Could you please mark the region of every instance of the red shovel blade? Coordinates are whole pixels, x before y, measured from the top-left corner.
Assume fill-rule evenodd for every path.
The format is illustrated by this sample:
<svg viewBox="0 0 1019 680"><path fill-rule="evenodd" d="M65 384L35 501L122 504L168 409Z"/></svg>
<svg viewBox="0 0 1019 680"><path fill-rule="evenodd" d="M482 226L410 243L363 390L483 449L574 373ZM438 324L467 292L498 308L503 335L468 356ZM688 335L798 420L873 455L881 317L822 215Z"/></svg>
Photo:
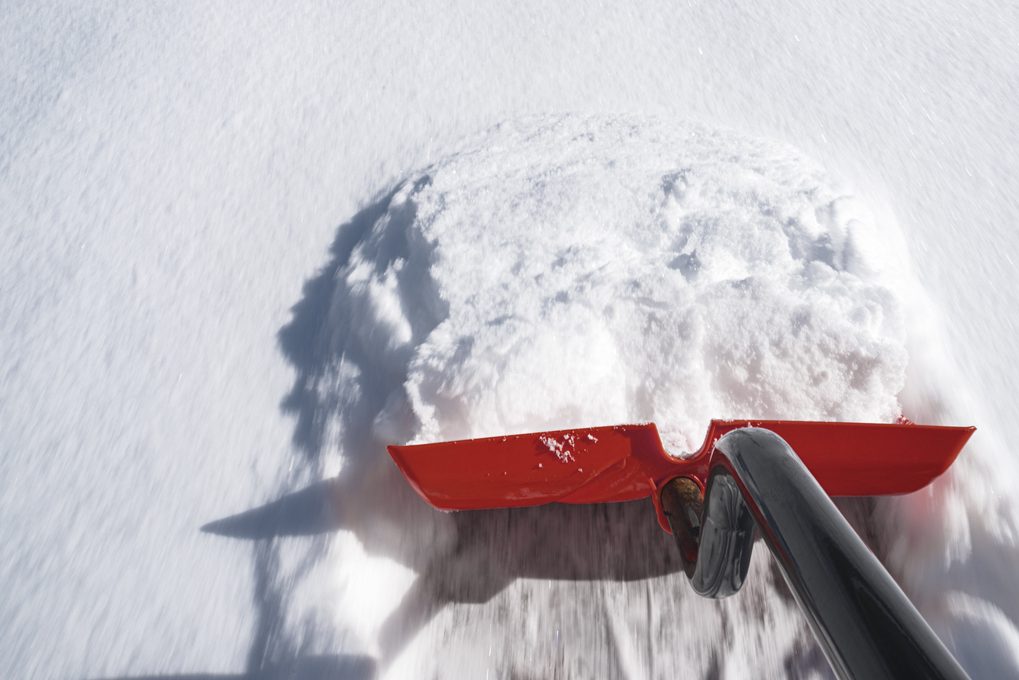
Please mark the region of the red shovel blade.
<svg viewBox="0 0 1019 680"><path fill-rule="evenodd" d="M705 486L711 453L718 438L734 429L750 426L771 429L789 444L830 496L904 494L926 486L949 467L976 428L893 424L788 421L712 421L702 448L693 456L678 459L666 453L654 423L576 429L417 445L387 447L394 460L415 489L433 506L447 510L482 509L538 505L552 502L591 503L626 501L652 496L657 506L659 488L672 479L687 475Z"/></svg>

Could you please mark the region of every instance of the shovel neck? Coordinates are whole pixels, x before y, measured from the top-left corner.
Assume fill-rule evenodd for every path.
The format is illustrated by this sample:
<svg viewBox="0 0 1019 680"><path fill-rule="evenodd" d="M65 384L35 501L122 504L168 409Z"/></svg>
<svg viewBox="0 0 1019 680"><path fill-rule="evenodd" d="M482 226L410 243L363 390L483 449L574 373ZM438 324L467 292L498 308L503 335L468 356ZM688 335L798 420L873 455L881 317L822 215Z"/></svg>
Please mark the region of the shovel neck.
<svg viewBox="0 0 1019 680"><path fill-rule="evenodd" d="M663 487L660 503L672 529L691 587L699 594L713 599L738 593L746 578L756 532L763 536L835 673L844 678L963 678L967 676L881 564L853 530L804 463L781 437L767 429L745 428L727 434L715 444L705 491L691 478L672 479Z"/></svg>

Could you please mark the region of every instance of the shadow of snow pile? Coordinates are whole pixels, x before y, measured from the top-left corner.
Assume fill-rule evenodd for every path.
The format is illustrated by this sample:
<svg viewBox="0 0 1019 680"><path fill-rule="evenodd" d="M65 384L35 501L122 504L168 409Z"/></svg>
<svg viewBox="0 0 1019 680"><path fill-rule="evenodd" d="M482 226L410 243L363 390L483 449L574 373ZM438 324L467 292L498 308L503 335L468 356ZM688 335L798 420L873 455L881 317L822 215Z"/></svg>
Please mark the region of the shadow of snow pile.
<svg viewBox="0 0 1019 680"><path fill-rule="evenodd" d="M378 657L382 673L394 677L482 677L493 668L503 677L652 677L827 673L799 616L761 549L744 592L722 603L700 600L688 588L648 504L537 509L446 515L429 509L402 479L384 450L386 444L654 419L676 452L695 449L710 417L894 420L906 374L906 330L875 229L861 206L790 149L710 129L634 119L567 118L498 127L461 152L401 184L340 229L327 266L309 283L279 341L296 370L295 387L282 406L297 417L295 441L302 454L277 502L205 526L206 531L257 541L258 601L264 603L250 663L253 670L299 655L344 651Z"/></svg>

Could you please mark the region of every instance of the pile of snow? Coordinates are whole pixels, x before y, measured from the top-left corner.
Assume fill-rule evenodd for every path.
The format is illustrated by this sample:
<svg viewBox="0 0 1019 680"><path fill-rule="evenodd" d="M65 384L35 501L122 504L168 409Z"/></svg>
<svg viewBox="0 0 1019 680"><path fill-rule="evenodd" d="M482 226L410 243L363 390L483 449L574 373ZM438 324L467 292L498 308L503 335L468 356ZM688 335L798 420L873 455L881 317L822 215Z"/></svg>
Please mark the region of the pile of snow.
<svg viewBox="0 0 1019 680"><path fill-rule="evenodd" d="M821 173L787 149L708 130L622 121L569 120L528 129L503 129L480 147L438 165L395 197L394 210L414 212L408 238L428 246L419 256L431 262L425 280L414 267L404 276L397 262L367 287L380 316L362 323L379 327L415 304L397 294L400 284L432 289L449 310L426 339L400 334L401 345L413 353L406 384L421 439L450 438L599 422L655 420L691 447L699 444L709 418L794 416L828 419L893 419L899 412L895 397L904 384L905 331L892 294L880 281L878 263L866 255L874 230L851 197L830 187ZM385 220L377 226L379 237L394 230Z"/></svg>
<svg viewBox="0 0 1019 680"><path fill-rule="evenodd" d="M434 653L454 654L466 677L556 667L567 677L699 675L721 667L775 677L792 667L824 668L795 608L760 549L747 590L725 603L701 600L685 587L667 537L656 529L649 505L450 515L433 512L413 495L384 452L384 444L654 420L677 454L697 447L711 418L794 418L890 421L900 415L907 360L904 315L885 277L889 268L878 230L861 205L794 150L727 132L653 119L564 118L504 125L407 181L341 229L328 275L332 298L318 341L317 358L301 377L305 439L311 463L295 473L294 486L338 474L333 496L340 532L308 560L281 549L277 577L286 611L275 654L345 651L373 656L392 674L425 677L451 667ZM534 566L554 552L547 569Z"/></svg>

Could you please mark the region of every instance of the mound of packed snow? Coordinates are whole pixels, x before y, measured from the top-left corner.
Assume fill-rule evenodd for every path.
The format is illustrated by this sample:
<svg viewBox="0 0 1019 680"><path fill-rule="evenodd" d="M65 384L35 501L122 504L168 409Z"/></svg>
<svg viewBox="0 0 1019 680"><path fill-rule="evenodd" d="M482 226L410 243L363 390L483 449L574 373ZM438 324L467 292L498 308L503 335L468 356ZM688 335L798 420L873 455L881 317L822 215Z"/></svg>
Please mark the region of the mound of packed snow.
<svg viewBox="0 0 1019 680"><path fill-rule="evenodd" d="M437 165L399 191L367 247L356 253L372 266L355 265L341 285L361 293L372 316L356 322L387 337L378 347L410 354L406 388L418 439L450 438L605 422L655 420L689 447L698 444L711 417L806 417L824 419L893 419L899 412L895 396L904 384L904 330L893 295L882 284L865 250L873 229L851 198L831 188L821 173L789 150L710 130L620 121L566 120L527 130L506 127L474 149ZM399 237L420 245L408 261L383 249ZM412 332L414 318L429 313L427 336ZM407 291L431 291L428 313Z"/></svg>
<svg viewBox="0 0 1019 680"><path fill-rule="evenodd" d="M302 420L298 431L313 464L298 471L295 484L339 473L329 492L338 532L322 559L305 560L281 550L276 573L287 604L277 648L266 653L348 651L379 656L384 668L424 678L437 667L433 649L456 654L467 675L480 678L486 668L560 668L565 676L607 677L629 669L641 676L705 672L722 664L774 676L793 664L822 665L798 615L761 550L746 592L721 604L701 600L686 590L667 537L657 530L649 504L446 515L429 510L402 481L383 449L387 443L489 435L538 429L654 420L678 454L697 446L711 417L894 420L906 371L905 329L867 213L818 169L788 148L702 127L636 119L565 118L502 126L400 186L340 230L331 265L308 296L331 295L313 359L305 360L293 400ZM535 654L519 655L521 643Z"/></svg>

